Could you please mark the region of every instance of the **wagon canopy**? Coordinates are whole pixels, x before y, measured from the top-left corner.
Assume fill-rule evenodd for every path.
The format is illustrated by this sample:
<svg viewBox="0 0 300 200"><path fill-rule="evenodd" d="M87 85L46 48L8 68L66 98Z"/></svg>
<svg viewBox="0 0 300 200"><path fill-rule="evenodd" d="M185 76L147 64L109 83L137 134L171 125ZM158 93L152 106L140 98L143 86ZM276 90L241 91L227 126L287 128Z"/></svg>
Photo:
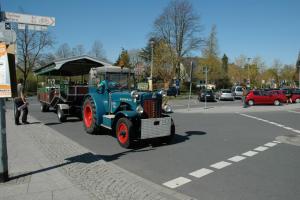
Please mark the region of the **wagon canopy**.
<svg viewBox="0 0 300 200"><path fill-rule="evenodd" d="M74 57L57 60L54 61L44 66L34 70L34 73L37 75L59 76L76 76L88 74L91 68L93 68L105 66L110 65L110 64L104 62L96 59L89 56L77 56L79 57Z"/></svg>

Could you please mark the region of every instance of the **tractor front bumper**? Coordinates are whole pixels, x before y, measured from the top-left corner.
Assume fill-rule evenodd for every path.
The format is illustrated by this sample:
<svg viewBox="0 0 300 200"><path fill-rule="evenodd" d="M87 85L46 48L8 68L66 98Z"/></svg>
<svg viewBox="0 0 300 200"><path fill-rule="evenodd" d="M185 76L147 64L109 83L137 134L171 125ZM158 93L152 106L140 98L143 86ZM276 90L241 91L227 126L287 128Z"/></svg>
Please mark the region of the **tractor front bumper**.
<svg viewBox="0 0 300 200"><path fill-rule="evenodd" d="M171 117L165 117L163 118L157 118L141 119L141 139L157 138L158 137L169 136L171 133Z"/></svg>

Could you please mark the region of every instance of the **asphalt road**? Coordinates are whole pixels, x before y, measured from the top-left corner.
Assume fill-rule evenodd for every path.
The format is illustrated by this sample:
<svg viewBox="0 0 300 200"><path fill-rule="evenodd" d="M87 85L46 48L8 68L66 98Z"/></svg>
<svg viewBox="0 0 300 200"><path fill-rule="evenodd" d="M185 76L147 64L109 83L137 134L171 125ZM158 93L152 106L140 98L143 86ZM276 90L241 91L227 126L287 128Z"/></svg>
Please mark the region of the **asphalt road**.
<svg viewBox="0 0 300 200"><path fill-rule="evenodd" d="M87 135L83 129L82 122L74 118L63 124L59 123L54 112L41 113L37 102L32 100L30 106L30 114L48 126L56 130L99 155L103 156L106 161L115 163L121 167L153 182L173 189L199 199L228 199L232 200L239 199L298 199L300 195L300 178L299 174L300 162L299 158L300 146L274 142L278 136L298 134L294 132L300 129L300 112L296 111L265 112L248 114L244 115L235 113L211 114L187 114L175 112L172 116L176 125L176 136L173 144L160 146L154 143L143 143L133 150L127 150L120 147L115 138L106 132L102 135ZM211 106L235 106L240 105L240 101L233 102L218 102L207 104ZM173 100L174 107L183 108L186 104L186 100ZM201 107L204 103L193 102L191 107Z"/></svg>

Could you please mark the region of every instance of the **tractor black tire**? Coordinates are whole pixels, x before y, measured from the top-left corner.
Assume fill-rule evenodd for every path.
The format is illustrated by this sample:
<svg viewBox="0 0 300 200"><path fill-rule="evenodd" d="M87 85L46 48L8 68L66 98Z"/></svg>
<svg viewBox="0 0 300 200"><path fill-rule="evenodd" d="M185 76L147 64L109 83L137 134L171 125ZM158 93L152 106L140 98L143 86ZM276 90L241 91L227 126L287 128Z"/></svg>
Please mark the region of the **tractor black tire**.
<svg viewBox="0 0 300 200"><path fill-rule="evenodd" d="M161 143L171 144L174 138L175 134L175 125L173 119L171 119L171 127L170 134L169 136L161 137L160 140Z"/></svg>
<svg viewBox="0 0 300 200"><path fill-rule="evenodd" d="M126 118L121 118L117 121L115 131L116 137L118 141L118 142L123 148L127 148L127 149L133 146L133 139L134 129L132 121Z"/></svg>
<svg viewBox="0 0 300 200"><path fill-rule="evenodd" d="M90 134L94 135L98 133L100 129L98 125L95 123L97 122L96 109L94 101L91 97L87 97L84 102L83 104L82 111L83 124L85 131L89 134Z"/></svg>
<svg viewBox="0 0 300 200"><path fill-rule="evenodd" d="M66 115L65 115L63 110L59 107L57 109L57 114L59 122L65 122L67 119Z"/></svg>

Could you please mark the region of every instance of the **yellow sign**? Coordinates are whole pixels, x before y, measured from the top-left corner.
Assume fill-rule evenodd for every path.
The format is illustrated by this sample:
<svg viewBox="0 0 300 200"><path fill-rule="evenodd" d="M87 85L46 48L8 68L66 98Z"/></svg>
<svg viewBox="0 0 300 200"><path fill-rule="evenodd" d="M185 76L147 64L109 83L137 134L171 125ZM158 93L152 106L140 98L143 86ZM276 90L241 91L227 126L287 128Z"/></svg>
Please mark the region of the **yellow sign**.
<svg viewBox="0 0 300 200"><path fill-rule="evenodd" d="M5 43L0 43L0 98L7 97L11 97L12 93L11 92L11 88L10 77L8 61L6 45Z"/></svg>

